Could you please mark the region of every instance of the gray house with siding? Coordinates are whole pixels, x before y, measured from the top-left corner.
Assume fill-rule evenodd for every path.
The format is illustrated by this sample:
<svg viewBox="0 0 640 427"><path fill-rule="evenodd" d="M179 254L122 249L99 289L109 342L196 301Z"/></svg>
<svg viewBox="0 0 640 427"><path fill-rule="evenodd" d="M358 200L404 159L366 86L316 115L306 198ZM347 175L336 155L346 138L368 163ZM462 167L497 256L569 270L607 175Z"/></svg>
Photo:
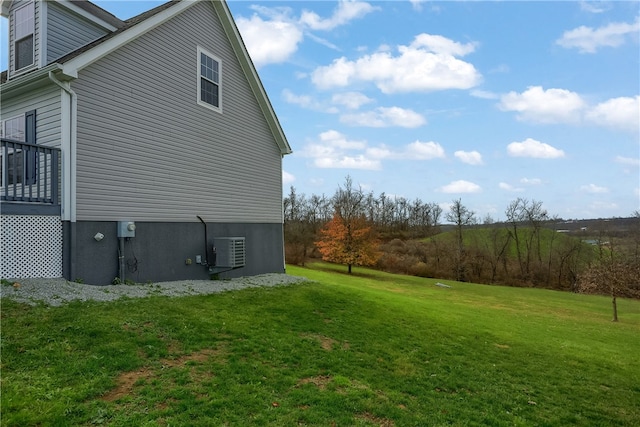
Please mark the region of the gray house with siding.
<svg viewBox="0 0 640 427"><path fill-rule="evenodd" d="M8 70L3 73L0 87L2 132L1 163L1 278L60 277L95 284L109 284L116 278L138 282L239 276L284 271L282 192L282 157L292 152L224 0L170 1L125 22L88 1L2 0L0 10L9 23Z"/></svg>

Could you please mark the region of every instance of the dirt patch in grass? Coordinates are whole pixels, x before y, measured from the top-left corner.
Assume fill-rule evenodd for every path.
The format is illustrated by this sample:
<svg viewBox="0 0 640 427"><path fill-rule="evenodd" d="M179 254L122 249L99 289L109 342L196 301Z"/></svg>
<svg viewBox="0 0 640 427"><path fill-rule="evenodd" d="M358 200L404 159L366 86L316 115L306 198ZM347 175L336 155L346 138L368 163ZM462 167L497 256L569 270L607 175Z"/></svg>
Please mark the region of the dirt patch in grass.
<svg viewBox="0 0 640 427"><path fill-rule="evenodd" d="M395 425L394 421L386 418L377 417L367 412L363 413L355 417L381 427L394 427Z"/></svg>
<svg viewBox="0 0 640 427"><path fill-rule="evenodd" d="M298 381L297 386L308 384L312 384L316 386L321 390L326 389L327 385L331 382L332 378L331 376L316 376L312 377L304 378Z"/></svg>
<svg viewBox="0 0 640 427"><path fill-rule="evenodd" d="M146 367L136 371L125 372L119 375L117 379L117 387L101 397L103 401L111 402L119 399L131 393L135 384L140 380L149 378L153 375L153 371Z"/></svg>
<svg viewBox="0 0 640 427"><path fill-rule="evenodd" d="M344 350L351 348L348 342L340 342L332 338L323 335L315 334L306 334L302 337L311 338L317 340L320 344L321 348L327 351L332 351L337 346Z"/></svg>
<svg viewBox="0 0 640 427"><path fill-rule="evenodd" d="M145 381L152 378L156 375L156 371L150 367L146 366L137 370L121 373L116 380L117 386L100 398L104 401L111 402L131 394L136 384L141 381ZM161 369L176 367L195 364L195 365L203 363L212 358L220 359L226 355L226 351L223 347L216 349L205 349L191 354L185 355L172 359L164 359L160 360Z"/></svg>

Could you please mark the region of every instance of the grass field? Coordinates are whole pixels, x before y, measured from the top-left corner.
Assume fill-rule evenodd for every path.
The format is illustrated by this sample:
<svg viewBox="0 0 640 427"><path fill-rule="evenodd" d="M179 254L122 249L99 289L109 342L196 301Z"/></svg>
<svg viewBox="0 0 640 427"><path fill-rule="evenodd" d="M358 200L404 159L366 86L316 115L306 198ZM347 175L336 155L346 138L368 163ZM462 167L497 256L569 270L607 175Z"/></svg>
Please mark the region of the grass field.
<svg viewBox="0 0 640 427"><path fill-rule="evenodd" d="M541 290L478 285L445 281L451 288L435 286L435 280L388 274L356 268L351 276L344 274L345 267L319 264L306 268L289 267L287 273L309 277L314 283L286 287L250 289L200 297L131 299L108 303L75 303L57 308L28 306L2 300L2 346L1 413L3 426L94 425L125 426L309 425L326 426L536 425L640 426L640 301L619 300L620 323L612 323L609 298Z"/></svg>

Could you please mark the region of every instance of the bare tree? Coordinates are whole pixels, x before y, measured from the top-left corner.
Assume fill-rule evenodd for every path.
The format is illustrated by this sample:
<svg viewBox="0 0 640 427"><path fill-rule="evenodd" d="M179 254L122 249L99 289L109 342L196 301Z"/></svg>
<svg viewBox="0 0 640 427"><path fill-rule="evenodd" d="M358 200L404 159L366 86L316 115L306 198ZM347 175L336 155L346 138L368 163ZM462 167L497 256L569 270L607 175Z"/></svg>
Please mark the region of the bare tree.
<svg viewBox="0 0 640 427"><path fill-rule="evenodd" d="M488 236L484 241L485 249L487 253L491 269L491 274L490 283L495 283L499 265L500 267L501 262L505 269L507 264L506 259L506 254L511 238L510 234L500 227L491 226Z"/></svg>
<svg viewBox="0 0 640 427"><path fill-rule="evenodd" d="M523 221L522 212L522 206L525 200L518 198L510 203L505 211L506 218L510 226L509 233L515 244L517 258L520 269L521 276L525 276L525 269L520 242L521 238L520 233L520 225Z"/></svg>
<svg viewBox="0 0 640 427"><path fill-rule="evenodd" d="M640 265L634 258L632 254L618 252L617 247L607 226L603 224L599 228L598 247L599 259L583 271L578 278L578 288L581 292L590 293L607 294L611 296L612 300L613 317L612 321L618 322L617 297L625 297L640 298Z"/></svg>
<svg viewBox="0 0 640 427"><path fill-rule="evenodd" d="M463 227L473 224L474 222L475 213L467 208L461 203L461 198L453 201L450 211L446 214L446 220L456 225L456 240L457 244L456 259L456 280L462 281L465 280L465 273L463 231Z"/></svg>
<svg viewBox="0 0 640 427"><path fill-rule="evenodd" d="M283 199L284 219L285 253L287 262L300 265L304 265L309 251L312 247L315 235L315 231L312 227L309 216L310 216L309 204L305 196L297 194L295 188L291 186L289 195Z"/></svg>
<svg viewBox="0 0 640 427"><path fill-rule="evenodd" d="M555 247L554 254L552 258L556 260L557 264L557 287L562 288L568 283L572 291L578 291L577 283L580 261L580 256L584 246L579 239L570 238L566 239L562 239L560 244Z"/></svg>
<svg viewBox="0 0 640 427"><path fill-rule="evenodd" d="M541 227L549 218L547 211L542 208L542 202L534 200L529 200L522 198L518 198L509 204L505 212L510 227L509 232L515 244L518 261L520 268L521 277L526 281L530 280L532 265L532 260L534 256L540 269L542 262L541 247Z"/></svg>
<svg viewBox="0 0 640 427"><path fill-rule="evenodd" d="M345 179L344 187L339 187L333 197L332 201L335 214L339 215L348 224L353 219L358 218L364 214L364 207L365 195L361 188L354 188L352 179L349 175Z"/></svg>
<svg viewBox="0 0 640 427"><path fill-rule="evenodd" d="M630 297L640 298L640 265L630 260L625 260L607 259L590 267L579 276L578 285L581 292L588 293L607 294L611 296L613 316L612 321L617 322L618 316L617 297Z"/></svg>
<svg viewBox="0 0 640 427"><path fill-rule="evenodd" d="M635 210L632 215L633 220L631 228L631 233L633 237L633 257L636 263L640 263L640 210Z"/></svg>

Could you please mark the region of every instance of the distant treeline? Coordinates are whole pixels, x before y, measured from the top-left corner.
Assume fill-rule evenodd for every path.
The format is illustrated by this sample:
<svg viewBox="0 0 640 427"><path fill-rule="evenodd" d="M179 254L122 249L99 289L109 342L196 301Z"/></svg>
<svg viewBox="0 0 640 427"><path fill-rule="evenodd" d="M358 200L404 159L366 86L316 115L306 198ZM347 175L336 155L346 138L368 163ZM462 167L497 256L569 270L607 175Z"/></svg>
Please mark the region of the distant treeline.
<svg viewBox="0 0 640 427"><path fill-rule="evenodd" d="M302 265L310 259L321 258L316 246L321 230L335 216L364 219L380 238L379 255L375 267L385 271L455 280L515 286L533 286L575 291L578 277L586 268L617 251L640 262L640 215L634 216L630 229L624 232L607 233L606 227L596 230L582 231L579 238L573 233L559 233L552 229L562 221L548 214L540 201L517 198L505 208L506 221L497 224L488 216L480 220L459 199L454 201L446 213L437 203L373 194L354 187L349 176L332 197L298 194L293 186L284 200L284 222L286 263ZM441 225L446 220L450 225Z"/></svg>

